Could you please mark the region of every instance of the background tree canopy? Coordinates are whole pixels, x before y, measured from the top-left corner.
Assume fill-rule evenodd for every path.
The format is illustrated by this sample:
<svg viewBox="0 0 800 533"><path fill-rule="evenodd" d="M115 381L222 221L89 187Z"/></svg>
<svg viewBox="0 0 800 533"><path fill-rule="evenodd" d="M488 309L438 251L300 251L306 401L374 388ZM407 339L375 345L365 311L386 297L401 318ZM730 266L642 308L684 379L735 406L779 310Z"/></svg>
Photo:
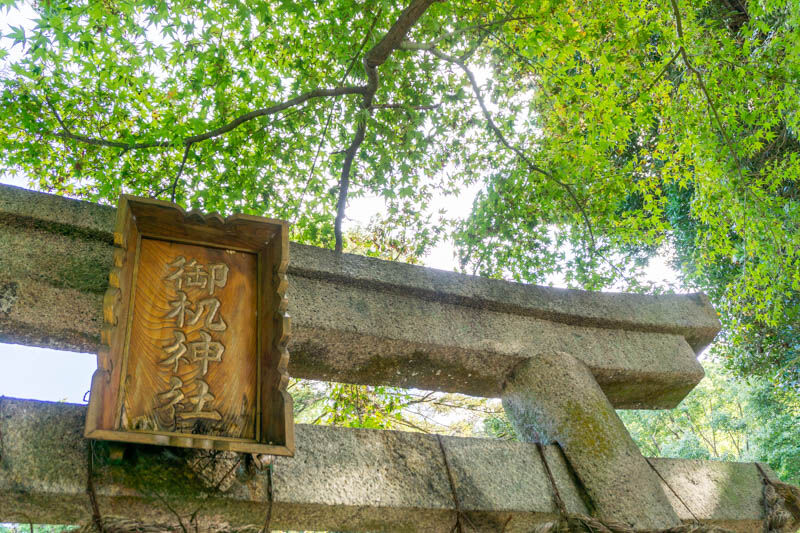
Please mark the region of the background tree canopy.
<svg viewBox="0 0 800 533"><path fill-rule="evenodd" d="M112 203L124 192L170 200L207 211L252 213L291 220L294 240L407 260L421 256L438 238L453 238L465 271L535 283L561 271L570 285L593 289L657 290L642 281L643 266L657 254L670 256L687 287L708 292L725 326L715 354L739 375L763 375L796 406L800 387L800 158L798 87L800 83L800 3L784 0L460 1L411 0L406 5L380 0L283 1L189 0L71 1L50 0L33 3L34 21L3 36L5 63L0 79L0 169L25 176L42 189ZM344 239L340 230L349 198L377 194L387 205L377 233ZM456 194L465 187L480 188L469 218L446 221L431 204L434 195Z"/></svg>

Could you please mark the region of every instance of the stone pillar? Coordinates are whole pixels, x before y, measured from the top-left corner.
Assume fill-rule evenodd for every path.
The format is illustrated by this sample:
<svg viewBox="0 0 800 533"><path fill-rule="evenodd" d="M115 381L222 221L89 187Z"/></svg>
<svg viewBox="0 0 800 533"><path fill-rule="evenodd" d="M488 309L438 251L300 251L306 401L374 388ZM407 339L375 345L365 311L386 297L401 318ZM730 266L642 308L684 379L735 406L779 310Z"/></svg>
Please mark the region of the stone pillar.
<svg viewBox="0 0 800 533"><path fill-rule="evenodd" d="M627 523L637 529L660 529L680 525L680 521L663 491L660 480L642 455L587 366L571 355L559 351L538 354L522 362L511 371L504 384L502 400L505 411L521 439L531 442L555 443L559 444L584 487L595 508L595 517L599 519L611 519Z"/></svg>

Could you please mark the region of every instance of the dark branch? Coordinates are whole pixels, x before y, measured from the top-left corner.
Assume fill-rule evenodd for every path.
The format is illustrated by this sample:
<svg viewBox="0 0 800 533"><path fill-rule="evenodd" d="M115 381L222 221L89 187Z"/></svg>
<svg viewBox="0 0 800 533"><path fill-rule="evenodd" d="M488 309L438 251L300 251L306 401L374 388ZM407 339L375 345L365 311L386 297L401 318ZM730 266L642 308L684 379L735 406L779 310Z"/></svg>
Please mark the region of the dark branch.
<svg viewBox="0 0 800 533"><path fill-rule="evenodd" d="M315 170L320 152L325 140L332 118L334 111L335 103L329 111L323 131L316 149L312 165L309 171L303 191L298 198L297 213L307 191ZM381 6L375 16L357 51L353 56L348 66L339 83L341 86L345 83L373 32L376 25L382 13L383 8Z"/></svg>
<svg viewBox="0 0 800 533"><path fill-rule="evenodd" d="M204 133L184 138L181 143L185 146L220 136L233 130L244 123L259 117L272 115L312 99L339 96L353 94L365 94L368 87L345 86L329 89L319 89L313 90L281 103L268 107L255 110L241 115L224 125ZM46 103L53 113L61 128L62 132L51 132L56 136L81 142L90 145L131 150L136 149L162 148L172 146L172 143L165 141L158 141L146 143L127 142L102 139L72 133L61 118L56 109L49 100L45 99Z"/></svg>
<svg viewBox="0 0 800 533"><path fill-rule="evenodd" d="M345 213L348 192L350 181L350 174L353 161L357 152L365 137L366 125L366 121L361 121L358 125L354 138L347 150L346 150L339 183L339 191L337 203L337 215L335 221L335 251L341 254L343 247L342 231L341 228Z"/></svg>
<svg viewBox="0 0 800 533"><path fill-rule="evenodd" d="M374 107L373 102L379 83L378 69L401 44L404 40L409 30L433 3L440 0L412 0L411 4L405 9L380 41L365 54L363 61L367 77L367 85L361 93L362 97L361 108L370 113ZM335 251L341 253L343 246L343 241L341 228L345 213L352 163L364 139L366 130L366 119L362 117L359 121L354 138L346 151L339 183L339 193L337 203L337 215L335 221Z"/></svg>
<svg viewBox="0 0 800 533"><path fill-rule="evenodd" d="M680 11L676 0L671 0L679 43L679 52L686 67L694 76L698 84L717 125L718 130L734 160L740 187L744 190L745 203L750 195L759 202L763 204L764 202L755 191L748 188L745 181L742 162L732 140L728 135L723 125L715 103L711 97L701 73L692 63L684 46L684 36ZM747 218L745 213L742 233L745 251L742 269L744 275L746 271L748 262L747 245ZM779 241L772 226L766 225L777 248L781 248Z"/></svg>
<svg viewBox="0 0 800 533"><path fill-rule="evenodd" d="M244 123L259 117L275 114L286 109L303 103L311 99L346 95L351 94L365 94L367 87L362 87L349 86L330 89L317 89L303 94L287 101L269 107L256 110L241 115L230 122L220 127L205 133L189 137L183 140L184 144L191 144L202 141L222 135L231 131Z"/></svg>
<svg viewBox="0 0 800 533"><path fill-rule="evenodd" d="M398 103L374 104L372 109L406 109L417 110L421 111L439 109L442 105L441 101L439 103L428 105L413 105Z"/></svg>
<svg viewBox="0 0 800 533"><path fill-rule="evenodd" d="M116 148L120 148L126 151L132 149L144 149L164 146L168 146L168 143L128 143L98 139L72 133L65 123L55 107L49 99L45 96L45 101L62 129L62 132L54 132L53 134L60 137L75 140L86 144Z"/></svg>
<svg viewBox="0 0 800 533"><path fill-rule="evenodd" d="M397 49L404 40L408 32L411 28L432 4L440 0L413 0L411 4L404 10L386 34L365 56L365 64L369 67L375 68L383 64L393 52Z"/></svg>
<svg viewBox="0 0 800 533"><path fill-rule="evenodd" d="M683 45L684 41L684 35L682 25L682 19L676 0L670 0L675 18L676 29L679 41L678 53L680 54L687 69L693 73L711 111L717 124L720 134L728 147L736 163L739 177L744 185L742 173L742 165L737 152L722 123L715 104L709 93L701 73L695 68L688 55Z"/></svg>
<svg viewBox="0 0 800 533"><path fill-rule="evenodd" d="M171 202L175 202L176 191L177 185L182 174L191 148L191 144L188 144L185 148L182 160L180 166L176 175L172 182L171 191Z"/></svg>

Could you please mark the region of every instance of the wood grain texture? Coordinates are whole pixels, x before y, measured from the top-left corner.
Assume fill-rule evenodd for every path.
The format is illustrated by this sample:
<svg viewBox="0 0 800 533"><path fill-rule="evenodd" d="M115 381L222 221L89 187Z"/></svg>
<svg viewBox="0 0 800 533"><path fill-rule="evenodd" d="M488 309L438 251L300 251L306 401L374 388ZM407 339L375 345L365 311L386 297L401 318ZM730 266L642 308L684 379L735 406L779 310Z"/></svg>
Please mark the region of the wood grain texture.
<svg viewBox="0 0 800 533"><path fill-rule="evenodd" d="M263 360L266 364L262 369L262 386L261 395L263 408L261 420L261 426L264 435L280 435L283 427L287 427L284 436L287 447L294 449L294 426L285 422L293 419L293 404L291 395L286 390L289 378L288 370L289 354L287 347L290 331L290 318L288 314L288 302L286 295L288 280L286 273L288 268L288 231L284 228L282 239L275 238L263 253L261 263L266 271L261 273L261 279L271 284L271 290L262 291L262 308L267 310L269 319L263 322L263 339L270 339L270 343L262 346Z"/></svg>
<svg viewBox="0 0 800 533"><path fill-rule="evenodd" d="M89 438L104 440L292 456L294 449L292 400L286 389L287 383L289 319L287 312L288 223L240 214L224 219L215 214L186 213L174 204L123 195L117 214L114 260L103 305L102 348L98 355L98 370L93 377L85 434Z"/></svg>
<svg viewBox="0 0 800 533"><path fill-rule="evenodd" d="M256 256L251 253L189 245L144 238L141 242L127 370L120 426L127 430L164 431L255 439L257 347ZM177 286L181 278L167 279L180 270L169 266L182 257L188 265L194 261L200 273L207 276L197 278L207 287L182 285L180 291ZM221 420L187 418L196 406L190 402L204 389L202 383L208 384L206 392L214 397L204 402L203 411L220 414ZM210 265L227 265L226 286L208 290ZM183 385L177 392L184 398L168 409L158 409L171 403L162 396L171 389L170 380L176 376ZM216 355L213 350L192 349L204 347L203 333L222 348L220 360L203 362L203 358ZM184 308L183 327L170 314L180 310ZM206 328L206 321L219 327L225 326L224 332ZM201 303L218 300L219 309ZM178 296L182 292L188 300L183 304ZM164 420L165 410L174 415ZM192 312L198 322L190 324ZM176 343L175 334L186 341ZM200 352L200 358L193 357L192 351ZM168 361L183 351L180 358Z"/></svg>

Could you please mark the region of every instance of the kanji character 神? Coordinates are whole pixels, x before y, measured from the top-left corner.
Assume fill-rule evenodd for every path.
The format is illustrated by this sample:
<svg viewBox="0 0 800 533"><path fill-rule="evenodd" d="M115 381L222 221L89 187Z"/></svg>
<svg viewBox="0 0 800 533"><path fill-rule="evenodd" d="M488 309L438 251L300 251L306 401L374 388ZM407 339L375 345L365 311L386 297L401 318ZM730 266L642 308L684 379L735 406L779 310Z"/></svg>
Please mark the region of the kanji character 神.
<svg viewBox="0 0 800 533"><path fill-rule="evenodd" d="M193 362L201 362L201 375L206 375L209 361L220 362L224 351L224 346L219 342L213 341L211 335L204 331L200 331L200 336L202 340L189 343L191 357Z"/></svg>

